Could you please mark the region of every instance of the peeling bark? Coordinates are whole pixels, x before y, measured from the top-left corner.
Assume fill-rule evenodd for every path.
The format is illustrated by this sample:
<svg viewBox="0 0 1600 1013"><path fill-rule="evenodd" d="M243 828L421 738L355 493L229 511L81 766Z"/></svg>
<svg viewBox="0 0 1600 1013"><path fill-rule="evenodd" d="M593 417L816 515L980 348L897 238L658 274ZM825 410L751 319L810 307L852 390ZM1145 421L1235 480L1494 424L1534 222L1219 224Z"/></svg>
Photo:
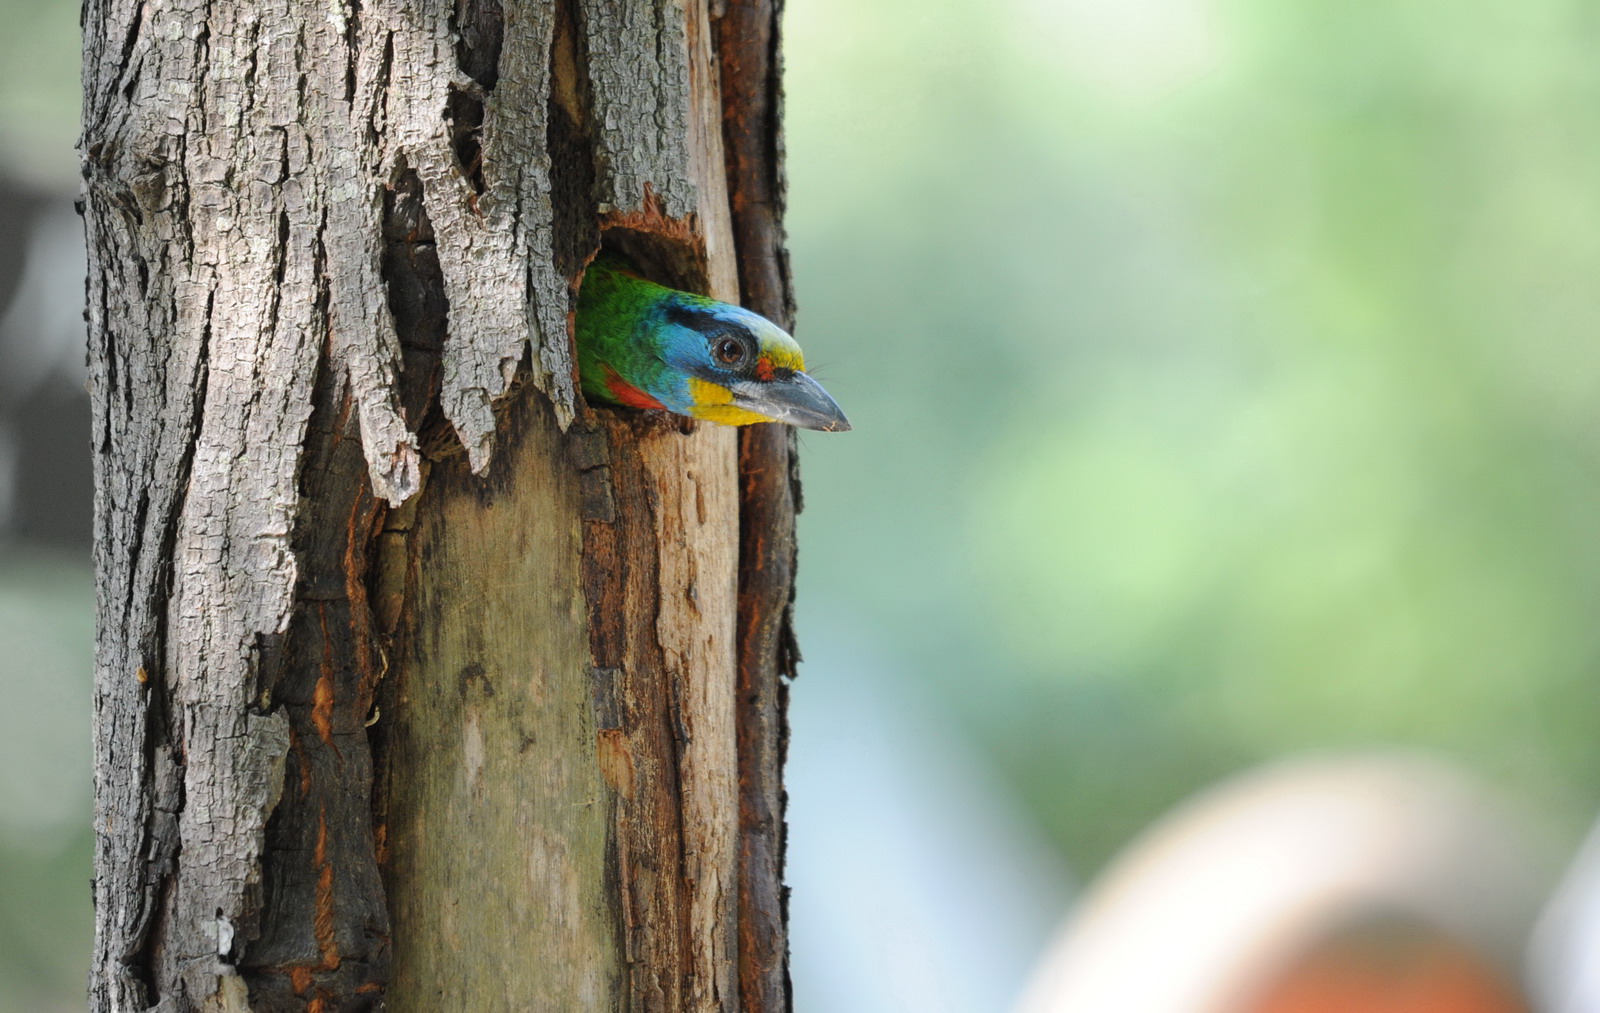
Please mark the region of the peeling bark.
<svg viewBox="0 0 1600 1013"><path fill-rule="evenodd" d="M742 433L589 409L575 396L569 320L581 271L602 242L627 251L678 285L749 302L783 321L790 309L781 251L773 8L735 3L714 22L703 0L415 3L410 0L295 1L271 10L196 0L86 0L83 139L97 495L96 936L90 991L95 1010L636 1009L787 1009L781 882L782 679L791 674L792 444L772 426Z"/></svg>

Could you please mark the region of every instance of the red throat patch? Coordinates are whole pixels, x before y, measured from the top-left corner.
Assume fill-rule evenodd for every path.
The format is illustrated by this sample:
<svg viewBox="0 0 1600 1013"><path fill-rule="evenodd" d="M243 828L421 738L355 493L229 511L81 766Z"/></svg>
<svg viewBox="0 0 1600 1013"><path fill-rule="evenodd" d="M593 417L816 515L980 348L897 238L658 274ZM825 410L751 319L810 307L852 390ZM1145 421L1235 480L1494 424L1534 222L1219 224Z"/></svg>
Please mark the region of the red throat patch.
<svg viewBox="0 0 1600 1013"><path fill-rule="evenodd" d="M613 368L606 366L605 386L619 402L630 407L644 409L665 409L664 405L645 392L621 379Z"/></svg>

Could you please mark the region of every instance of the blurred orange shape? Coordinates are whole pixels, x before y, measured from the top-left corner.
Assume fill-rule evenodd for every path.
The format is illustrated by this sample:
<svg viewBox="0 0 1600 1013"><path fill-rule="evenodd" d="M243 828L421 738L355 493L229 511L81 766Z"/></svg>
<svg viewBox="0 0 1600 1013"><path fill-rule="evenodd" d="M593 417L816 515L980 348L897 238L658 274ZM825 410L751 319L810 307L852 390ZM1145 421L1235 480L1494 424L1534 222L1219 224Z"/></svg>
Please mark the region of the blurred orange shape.
<svg viewBox="0 0 1600 1013"><path fill-rule="evenodd" d="M1272 975L1256 997L1241 1004L1240 1013L1527 1013L1528 1007L1501 974L1474 949L1443 933L1416 922L1382 921L1359 925L1329 938Z"/></svg>

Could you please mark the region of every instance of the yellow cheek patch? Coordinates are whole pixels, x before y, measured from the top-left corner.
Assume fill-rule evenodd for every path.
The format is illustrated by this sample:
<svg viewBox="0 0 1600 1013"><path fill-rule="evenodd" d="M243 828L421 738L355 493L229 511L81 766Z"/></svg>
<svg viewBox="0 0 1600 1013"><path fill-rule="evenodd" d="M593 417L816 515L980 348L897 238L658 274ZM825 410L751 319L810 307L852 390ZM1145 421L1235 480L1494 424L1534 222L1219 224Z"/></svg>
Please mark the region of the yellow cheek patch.
<svg viewBox="0 0 1600 1013"><path fill-rule="evenodd" d="M732 404L733 396L731 391L721 385L691 377L688 381L689 389L694 405L691 411L694 417L721 424L736 426L769 421L767 417L746 410Z"/></svg>

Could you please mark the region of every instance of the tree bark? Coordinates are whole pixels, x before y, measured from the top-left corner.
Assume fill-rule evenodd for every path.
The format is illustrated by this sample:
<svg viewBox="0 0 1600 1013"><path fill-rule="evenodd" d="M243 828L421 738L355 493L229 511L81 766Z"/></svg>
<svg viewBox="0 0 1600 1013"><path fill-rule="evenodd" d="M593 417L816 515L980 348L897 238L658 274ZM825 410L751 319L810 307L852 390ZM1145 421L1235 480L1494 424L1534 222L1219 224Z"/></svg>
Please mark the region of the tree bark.
<svg viewBox="0 0 1600 1013"><path fill-rule="evenodd" d="M85 0L84 156L99 589L96 694L96 937L90 986L94 1010L788 1010L781 774L797 496L791 436L773 425L734 430L586 406L575 394L569 323L583 268L603 245L628 254L661 281L744 302L786 324L793 313L782 244L775 5L701 0L464 0L431 6L410 0L291 0L271 10L193 0Z"/></svg>

